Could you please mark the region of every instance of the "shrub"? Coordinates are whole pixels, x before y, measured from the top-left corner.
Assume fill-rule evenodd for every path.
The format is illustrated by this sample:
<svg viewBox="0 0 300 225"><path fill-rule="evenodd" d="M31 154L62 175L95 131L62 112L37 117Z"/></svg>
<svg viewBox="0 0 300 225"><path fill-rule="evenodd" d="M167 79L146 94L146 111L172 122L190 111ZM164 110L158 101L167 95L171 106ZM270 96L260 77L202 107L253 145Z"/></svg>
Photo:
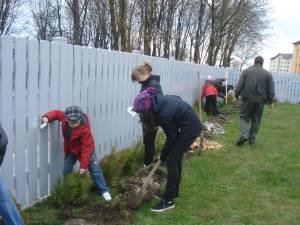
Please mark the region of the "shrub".
<svg viewBox="0 0 300 225"><path fill-rule="evenodd" d="M91 187L91 180L89 176L87 174L81 175L77 172L72 172L70 175L66 176L64 180L59 179L56 185L49 198L50 203L54 205L54 206L58 208L62 208L68 206L77 206L82 205L88 202L88 193Z"/></svg>

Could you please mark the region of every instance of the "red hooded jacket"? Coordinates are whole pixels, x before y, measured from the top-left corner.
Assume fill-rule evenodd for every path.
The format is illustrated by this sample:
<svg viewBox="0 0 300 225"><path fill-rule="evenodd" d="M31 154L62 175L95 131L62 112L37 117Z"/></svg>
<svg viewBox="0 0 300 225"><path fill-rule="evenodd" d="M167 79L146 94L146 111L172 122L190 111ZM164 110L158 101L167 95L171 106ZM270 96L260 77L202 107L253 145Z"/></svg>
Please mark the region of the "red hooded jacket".
<svg viewBox="0 0 300 225"><path fill-rule="evenodd" d="M94 152L95 148L94 141L91 130L89 117L85 114L83 115L85 119L85 123L81 122L79 126L75 129L71 129L68 125L67 121L66 121L64 112L59 110L52 110L47 113L44 116L48 118L49 122L56 120L61 121L62 132L64 139L64 153L65 155L70 151L75 155L80 162L80 168L87 169L89 162L91 153ZM69 135L66 133L70 132Z"/></svg>
<svg viewBox="0 0 300 225"><path fill-rule="evenodd" d="M201 97L204 98L202 97L206 97L210 95L216 95L214 96L218 97L218 92L216 88L210 83L208 83L204 85L202 91Z"/></svg>

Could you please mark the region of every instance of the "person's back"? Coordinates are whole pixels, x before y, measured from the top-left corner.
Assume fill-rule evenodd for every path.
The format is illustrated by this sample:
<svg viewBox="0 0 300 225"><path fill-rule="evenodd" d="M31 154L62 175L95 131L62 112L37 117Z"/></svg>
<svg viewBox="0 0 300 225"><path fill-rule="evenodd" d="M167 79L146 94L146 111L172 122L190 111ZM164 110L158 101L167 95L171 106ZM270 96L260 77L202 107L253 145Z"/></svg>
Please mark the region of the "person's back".
<svg viewBox="0 0 300 225"><path fill-rule="evenodd" d="M235 94L236 100L241 94L242 100L240 112L240 136L236 144L239 146L243 145L247 141L249 141L249 144L253 145L256 141L256 137L259 129L265 103L272 107L275 94L274 89L274 84L273 79L271 74L263 68L263 58L260 56L256 57L254 62L254 66L243 71L241 75L236 89Z"/></svg>
<svg viewBox="0 0 300 225"><path fill-rule="evenodd" d="M240 95L241 93L242 98L247 101L261 101L265 103L269 103L273 100L274 96L274 86L273 79L271 73L266 70L260 64L256 64L251 67L243 71L241 77L240 81L238 83L236 90L236 95Z"/></svg>

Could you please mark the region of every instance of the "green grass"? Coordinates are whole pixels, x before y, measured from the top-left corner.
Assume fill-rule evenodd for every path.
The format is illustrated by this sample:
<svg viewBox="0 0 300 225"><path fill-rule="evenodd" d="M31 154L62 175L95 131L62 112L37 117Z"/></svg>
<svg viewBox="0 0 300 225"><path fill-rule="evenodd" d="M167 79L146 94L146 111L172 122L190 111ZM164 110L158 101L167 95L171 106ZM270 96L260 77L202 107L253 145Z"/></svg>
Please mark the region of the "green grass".
<svg viewBox="0 0 300 225"><path fill-rule="evenodd" d="M199 225L203 224L218 225L253 224L262 225L300 225L300 140L299 136L300 120L300 105L276 104L270 116L268 107L265 111L256 145L252 146L246 144L241 147L234 146L239 134L239 125L238 114L234 117L233 122L225 126L226 134L218 137L217 141L223 144L225 151L213 152L205 152L200 155L196 155L184 163L183 176L181 187L181 197L177 200L175 209L161 213L150 212L150 207L158 201L156 200L142 206L138 213L138 224L144 225L157 224Z"/></svg>

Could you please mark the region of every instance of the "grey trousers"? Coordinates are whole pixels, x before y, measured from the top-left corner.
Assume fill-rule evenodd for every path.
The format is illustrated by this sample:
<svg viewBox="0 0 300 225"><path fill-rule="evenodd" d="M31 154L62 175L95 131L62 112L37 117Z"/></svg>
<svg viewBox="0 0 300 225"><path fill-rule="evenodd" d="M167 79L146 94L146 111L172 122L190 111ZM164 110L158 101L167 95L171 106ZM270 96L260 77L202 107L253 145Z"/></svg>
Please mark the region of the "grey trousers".
<svg viewBox="0 0 300 225"><path fill-rule="evenodd" d="M241 103L240 114L240 137L249 139L250 142L255 143L256 139L256 136L260 127L261 120L263 112L264 107L264 103L262 102L256 102L244 101Z"/></svg>

